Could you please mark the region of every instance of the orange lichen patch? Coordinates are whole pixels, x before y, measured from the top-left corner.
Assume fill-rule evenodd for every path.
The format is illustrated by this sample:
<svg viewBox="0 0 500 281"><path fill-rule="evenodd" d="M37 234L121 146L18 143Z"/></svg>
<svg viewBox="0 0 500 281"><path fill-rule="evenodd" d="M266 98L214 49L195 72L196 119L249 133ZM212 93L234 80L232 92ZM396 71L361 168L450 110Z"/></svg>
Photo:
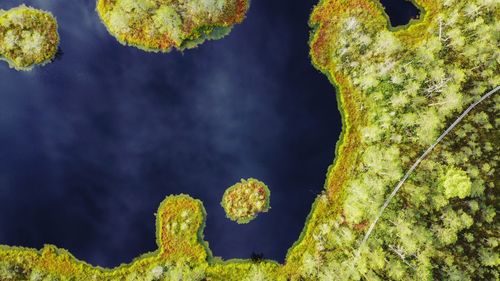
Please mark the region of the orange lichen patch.
<svg viewBox="0 0 500 281"><path fill-rule="evenodd" d="M54 246L47 246L42 249L40 259L38 265L42 268L52 272L56 271L65 276L70 276L74 274L78 271L77 267L74 262L74 258L68 253L65 250L59 249Z"/></svg>
<svg viewBox="0 0 500 281"><path fill-rule="evenodd" d="M222 199L221 204L225 211L228 218L241 224L247 223L256 218L259 213L266 212L269 210L270 194L269 188L264 183L251 178L247 180L242 179L241 182L234 185L227 189L224 194Z"/></svg>
<svg viewBox="0 0 500 281"><path fill-rule="evenodd" d="M98 13L110 33L118 39L121 43L134 46L144 50L168 52L172 47L181 50L188 48L192 48L208 39L218 39L229 33L233 25L242 22L249 7L249 0L194 0L184 1L178 0L165 2L160 0L116 0L112 1L106 0L99 0L97 6Z"/></svg>
<svg viewBox="0 0 500 281"><path fill-rule="evenodd" d="M202 232L204 225L206 214L201 201L193 199L185 194L180 196L171 196L162 202L157 214L157 241L162 257L171 260L182 258L198 262L205 262L208 256L206 247L203 241Z"/></svg>
<svg viewBox="0 0 500 281"><path fill-rule="evenodd" d="M325 185L327 194L330 199L335 202L342 196L342 183L348 178L352 171L353 167L347 164L355 161L356 157L355 150L360 144L360 133L356 128L350 125L361 122L363 117L359 112L355 98L353 94L354 89L348 84L348 80L343 75L337 74L335 78L337 85L342 85L338 88L346 94L337 98L341 102L342 106L341 110L344 122L342 136L339 142L336 154L337 158L334 164L329 170L327 176L327 180Z"/></svg>

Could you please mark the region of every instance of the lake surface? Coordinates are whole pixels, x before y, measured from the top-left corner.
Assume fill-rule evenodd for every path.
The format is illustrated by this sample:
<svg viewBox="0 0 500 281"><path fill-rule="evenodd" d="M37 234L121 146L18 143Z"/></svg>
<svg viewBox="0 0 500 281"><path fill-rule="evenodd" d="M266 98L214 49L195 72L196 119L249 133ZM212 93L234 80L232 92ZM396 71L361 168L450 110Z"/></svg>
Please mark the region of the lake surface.
<svg viewBox="0 0 500 281"><path fill-rule="evenodd" d="M40 248L47 242L67 249L78 258L94 265L112 267L131 260L142 253L155 250L155 212L166 195L185 193L202 200L208 213L205 236L214 255L226 258L249 258L253 251L282 262L288 249L298 238L315 197L322 190L328 165L333 162L335 144L342 128L333 88L325 77L311 66L308 54L308 16L316 1L253 1L246 21L234 28L231 34L222 40L207 42L196 49L166 54L146 53L135 48L122 46L107 32L94 11L96 1L32 0L25 4L51 11L58 19L63 55L53 63L28 73L10 70L5 63L0 64L0 244ZM255 176L271 188L271 210L247 225L239 225L228 220L219 204L225 189L241 179ZM19 5L19 1L3 0L0 8L6 9Z"/></svg>

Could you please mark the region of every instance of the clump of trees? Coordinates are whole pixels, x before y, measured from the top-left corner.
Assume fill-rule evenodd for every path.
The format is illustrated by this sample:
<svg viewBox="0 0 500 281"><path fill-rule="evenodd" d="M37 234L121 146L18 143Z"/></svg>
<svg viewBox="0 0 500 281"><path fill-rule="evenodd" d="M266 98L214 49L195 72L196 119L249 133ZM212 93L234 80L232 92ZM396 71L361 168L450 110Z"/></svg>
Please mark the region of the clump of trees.
<svg viewBox="0 0 500 281"><path fill-rule="evenodd" d="M229 33L233 25L242 21L249 6L249 0L190 0L186 1L178 0L171 1L153 0L118 0L114 1L104 0L98 0L97 10L100 17L110 33L122 43L140 48L144 50L168 52L173 48L181 50L194 47L208 39L218 39Z"/></svg>
<svg viewBox="0 0 500 281"><path fill-rule="evenodd" d="M383 214L366 244L360 249L362 238L396 184L415 161L467 107L481 96L500 84L498 48L499 41L497 20L500 15L500 2L477 0L415 1L427 11L422 20L400 30L389 30L381 6L370 1L358 0L348 1L331 0L320 2L310 19L315 29L310 43L312 59L316 66L337 83L347 125L344 138L354 145L343 150L355 155L348 158L340 156L333 169L341 169L350 175L341 182L329 179L335 190L319 197L301 240L289 256L290 267L298 267L297 279L326 280L494 280L499 278L498 228L496 196L498 192L496 171L498 160L498 93L478 106L445 138L408 179Z"/></svg>
<svg viewBox="0 0 500 281"><path fill-rule="evenodd" d="M442 186L444 190L444 196L448 199L455 197L462 199L470 195L471 191L471 182L466 172L455 168L449 168L445 175L443 177L443 181Z"/></svg>
<svg viewBox="0 0 500 281"><path fill-rule="evenodd" d="M42 65L51 61L56 55L59 43L59 38L56 19L48 12L47 12L22 5L7 11L0 9L0 58L8 62L10 67L20 70L30 70L36 65Z"/></svg>
<svg viewBox="0 0 500 281"><path fill-rule="evenodd" d="M270 190L264 183L255 179L251 178L247 180L243 179L238 183L237 183L229 188L225 191L222 199L221 204L225 211L228 218L240 224L246 224L256 218L259 213L266 212L270 209Z"/></svg>

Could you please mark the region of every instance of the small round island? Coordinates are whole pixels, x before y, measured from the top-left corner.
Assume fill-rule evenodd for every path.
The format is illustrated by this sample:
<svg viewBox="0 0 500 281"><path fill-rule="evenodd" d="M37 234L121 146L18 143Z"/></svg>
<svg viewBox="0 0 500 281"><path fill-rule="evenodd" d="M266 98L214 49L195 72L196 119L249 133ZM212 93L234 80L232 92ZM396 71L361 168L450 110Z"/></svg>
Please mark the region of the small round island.
<svg viewBox="0 0 500 281"><path fill-rule="evenodd" d="M44 65L52 61L56 56L60 40L59 38L57 21L51 13L22 5L6 11L0 9L0 60L7 61L10 67L18 70L27 71L38 65Z"/></svg>
<svg viewBox="0 0 500 281"><path fill-rule="evenodd" d="M266 212L270 209L270 190L264 183L256 179L250 178L246 180L243 179L238 183L228 188L225 192L222 199L221 204L225 211L228 218L240 224L246 224L256 218L259 213Z"/></svg>

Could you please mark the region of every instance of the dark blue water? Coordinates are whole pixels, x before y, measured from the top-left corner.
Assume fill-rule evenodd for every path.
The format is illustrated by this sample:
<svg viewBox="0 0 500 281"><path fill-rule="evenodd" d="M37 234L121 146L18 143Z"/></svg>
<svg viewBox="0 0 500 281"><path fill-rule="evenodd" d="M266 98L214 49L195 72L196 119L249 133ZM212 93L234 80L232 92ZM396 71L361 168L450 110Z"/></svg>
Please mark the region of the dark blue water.
<svg viewBox="0 0 500 281"><path fill-rule="evenodd" d="M171 194L186 193L203 201L208 214L205 236L214 254L226 258L249 258L252 252L263 253L264 257L282 261L288 249L298 237L315 196L322 190L327 166L333 162L334 146L340 133L341 125L333 88L325 77L312 67L308 55L308 16L316 0L299 1L279 0L270 1L254 0L246 21L224 39L206 43L197 49L182 53L154 54L119 45L105 30L94 11L95 1L33 0L25 3L54 12L60 25L62 57L54 63L27 73L10 70L5 63L0 64L0 244L41 248L46 242L68 249L78 258L96 265L111 267L130 260L142 253L155 250L155 211L164 197ZM248 225L239 225L226 219L219 202L225 189L242 178L255 177L267 183L272 192L270 212L262 215ZM3 10L18 5L20 1L4 0L0 5Z"/></svg>
<svg viewBox="0 0 500 281"><path fill-rule="evenodd" d="M322 190L327 166L333 162L334 146L340 132L340 120L333 88L325 77L312 67L308 55L308 15L315 1L253 1L247 20L223 40L205 43L200 48L183 53L152 54L118 44L105 30L94 11L94 1L39 0L26 3L53 12L59 21L63 55L60 60L28 73L15 72L0 64L0 244L17 245L40 248L47 242L70 250L76 257L98 265L110 267L130 261L137 255L155 249L155 211L164 197L171 194L186 193L203 201L208 214L205 236L214 254L226 258L249 258L252 252L262 252L265 257L282 261L288 249L298 237L315 196ZM226 219L219 202L225 189L241 179L256 176L272 189L271 210L248 225L239 225ZM3 0L0 7L6 9L19 4L17 0Z"/></svg>
<svg viewBox="0 0 500 281"><path fill-rule="evenodd" d="M417 19L420 15L420 10L409 0L379 0L385 8L386 13L390 19L390 23L392 27L396 27L408 24L411 19Z"/></svg>

